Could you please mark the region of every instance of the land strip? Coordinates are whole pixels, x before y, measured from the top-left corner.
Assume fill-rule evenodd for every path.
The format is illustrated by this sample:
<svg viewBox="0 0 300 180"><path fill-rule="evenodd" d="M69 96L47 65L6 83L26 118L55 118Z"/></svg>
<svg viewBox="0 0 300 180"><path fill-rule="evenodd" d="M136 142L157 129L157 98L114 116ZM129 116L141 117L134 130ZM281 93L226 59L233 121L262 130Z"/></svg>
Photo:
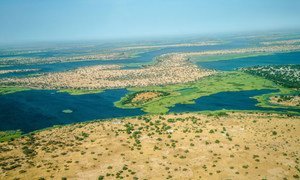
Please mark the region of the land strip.
<svg viewBox="0 0 300 180"><path fill-rule="evenodd" d="M39 71L39 69L17 69L15 70L0 70L0 75L3 74L11 73L26 72L30 72Z"/></svg>
<svg viewBox="0 0 300 180"><path fill-rule="evenodd" d="M268 55L274 53L282 53L287 52L300 51L300 45L293 45L289 44L287 45L281 45L267 46L248 48L244 48L225 50L215 50L199 52L195 52L181 53L185 56L193 59L197 61L205 62L206 61L225 60L229 60L233 58L248 57L260 55ZM205 57L202 60L201 57Z"/></svg>
<svg viewBox="0 0 300 180"><path fill-rule="evenodd" d="M206 46L219 45L223 43L219 41L206 41L208 42L203 42L187 43L170 44L156 45L145 45L137 46L133 46L118 48L115 50L129 50L138 49L161 48L178 47L183 47L200 46Z"/></svg>
<svg viewBox="0 0 300 180"><path fill-rule="evenodd" d="M200 69L195 65L189 62L183 55L177 54L167 54L159 57L154 65L149 66L139 69L120 69L120 66L116 65L95 66L80 68L71 71L45 74L40 76L32 77L3 79L1 84L8 86L14 85L18 86L43 89L82 89L86 90L97 89L122 88L127 87L141 87L153 85L161 85L183 83L195 81L203 77L217 73L212 70Z"/></svg>
<svg viewBox="0 0 300 180"><path fill-rule="evenodd" d="M63 57L65 56L57 57L12 57L0 58L0 64L7 65L31 64L48 64L64 62L88 61L91 60L117 60L131 58L135 57L136 55L135 53L125 52L110 52L108 53L101 53L88 55L74 56L70 56Z"/></svg>

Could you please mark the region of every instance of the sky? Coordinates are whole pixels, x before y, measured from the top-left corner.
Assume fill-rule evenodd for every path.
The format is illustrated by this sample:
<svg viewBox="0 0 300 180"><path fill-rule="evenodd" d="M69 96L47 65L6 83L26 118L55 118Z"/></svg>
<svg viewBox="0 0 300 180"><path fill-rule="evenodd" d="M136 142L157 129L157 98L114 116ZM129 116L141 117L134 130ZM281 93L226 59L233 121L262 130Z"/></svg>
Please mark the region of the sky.
<svg viewBox="0 0 300 180"><path fill-rule="evenodd" d="M131 38L144 38L159 36L169 36L195 34L211 34L249 31L265 31L281 29L300 29L300 0L189 0L0 0L0 43L13 42L42 41L81 40Z"/></svg>

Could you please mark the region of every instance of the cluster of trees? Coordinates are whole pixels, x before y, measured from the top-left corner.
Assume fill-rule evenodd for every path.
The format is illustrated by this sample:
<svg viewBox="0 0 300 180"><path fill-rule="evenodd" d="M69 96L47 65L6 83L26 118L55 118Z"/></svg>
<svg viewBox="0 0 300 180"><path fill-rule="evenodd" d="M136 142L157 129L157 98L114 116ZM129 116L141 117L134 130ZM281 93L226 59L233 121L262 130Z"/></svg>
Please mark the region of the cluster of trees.
<svg viewBox="0 0 300 180"><path fill-rule="evenodd" d="M300 65L276 65L274 66L257 66L246 68L242 68L241 70L250 74L260 76L275 82L276 83L285 87L291 88L295 88L299 89L300 87Z"/></svg>

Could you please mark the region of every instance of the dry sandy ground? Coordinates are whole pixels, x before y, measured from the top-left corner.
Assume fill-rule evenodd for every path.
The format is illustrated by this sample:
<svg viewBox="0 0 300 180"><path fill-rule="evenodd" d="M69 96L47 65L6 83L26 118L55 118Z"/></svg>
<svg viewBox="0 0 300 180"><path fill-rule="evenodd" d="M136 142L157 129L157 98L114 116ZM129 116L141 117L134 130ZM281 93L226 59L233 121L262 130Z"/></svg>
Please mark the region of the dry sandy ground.
<svg viewBox="0 0 300 180"><path fill-rule="evenodd" d="M159 92L143 92L145 93L140 93L135 96L132 100L132 102L143 102L148 101L160 96L162 94Z"/></svg>
<svg viewBox="0 0 300 180"><path fill-rule="evenodd" d="M189 62L188 58L178 54L169 54L167 55L163 55L158 58L156 63L153 65L138 69L120 69L120 66L116 65L103 65L84 67L69 71L45 74L36 77L14 78L2 79L0 82L4 85L15 85L34 88L45 89L100 89L113 88L136 87L155 85L160 85L182 83L194 81L199 79L217 73L212 70L200 69L195 65Z"/></svg>
<svg viewBox="0 0 300 180"><path fill-rule="evenodd" d="M146 116L139 118L116 119L103 122L99 121L66 126L43 131L36 133L31 137L26 137L7 143L0 143L0 149L1 179L60 179L64 176L68 179L97 179L102 176L106 179L122 178L127 179L238 179L288 179L299 178L300 124L300 117L290 117L283 115L248 113L232 113L227 116L206 115L189 113L180 115ZM7 170L14 166L11 170Z"/></svg>
<svg viewBox="0 0 300 180"><path fill-rule="evenodd" d="M290 96L289 95L290 99L284 100L282 98L278 97L272 97L270 98L270 102L274 104L277 104L285 106L289 106L293 107L296 106L300 106L300 96Z"/></svg>

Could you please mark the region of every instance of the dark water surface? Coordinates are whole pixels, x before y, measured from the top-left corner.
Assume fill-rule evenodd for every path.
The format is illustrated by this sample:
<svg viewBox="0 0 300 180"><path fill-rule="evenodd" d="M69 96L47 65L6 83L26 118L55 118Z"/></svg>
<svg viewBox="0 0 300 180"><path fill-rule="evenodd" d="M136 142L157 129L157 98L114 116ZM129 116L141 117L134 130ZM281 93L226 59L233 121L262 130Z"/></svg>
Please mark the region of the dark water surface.
<svg viewBox="0 0 300 180"><path fill-rule="evenodd" d="M113 103L117 101L128 92L124 89L119 89L117 90L107 90L102 93L81 95L73 96L66 93L57 93L56 91L46 90L33 90L14 93L0 96L0 130L13 130L20 129L24 132L28 132L56 125L60 125L86 121L90 120L120 117L133 116L146 114L139 109L121 109L114 106ZM177 112L213 110L220 110L224 109L233 110L277 110L284 111L284 109L268 109L255 106L258 102L250 97L258 95L274 92L274 90L254 90L250 91L228 92L219 93L208 96L202 97L196 100L196 104L178 104L174 107L170 109L170 112ZM63 110L71 110L74 112L68 113L64 113Z"/></svg>
<svg viewBox="0 0 300 180"><path fill-rule="evenodd" d="M242 91L226 92L222 92L206 96L201 97L195 100L195 104L178 104L174 106L174 107L170 109L170 112L191 112L195 111L218 110L224 110L222 109L231 110L277 110L284 111L287 109L282 109L276 108L278 109L270 108L265 108L257 106L255 105L259 102L258 101L252 97L264 94L268 94L274 92L278 92L274 90L270 90L264 89L266 90L256 90Z"/></svg>
<svg viewBox="0 0 300 180"><path fill-rule="evenodd" d="M57 93L56 91L44 90L35 90L19 92L0 96L0 130L11 130L20 129L24 132L29 132L35 130L53 126L54 125L68 124L72 123L86 121L88 120L121 117L141 115L145 113L138 109L121 109L114 106L113 102L117 101L128 92L124 89L119 89L117 90L107 90L103 93L80 95L73 96L66 93ZM65 113L61 111L68 109L74 111L71 113Z"/></svg>

